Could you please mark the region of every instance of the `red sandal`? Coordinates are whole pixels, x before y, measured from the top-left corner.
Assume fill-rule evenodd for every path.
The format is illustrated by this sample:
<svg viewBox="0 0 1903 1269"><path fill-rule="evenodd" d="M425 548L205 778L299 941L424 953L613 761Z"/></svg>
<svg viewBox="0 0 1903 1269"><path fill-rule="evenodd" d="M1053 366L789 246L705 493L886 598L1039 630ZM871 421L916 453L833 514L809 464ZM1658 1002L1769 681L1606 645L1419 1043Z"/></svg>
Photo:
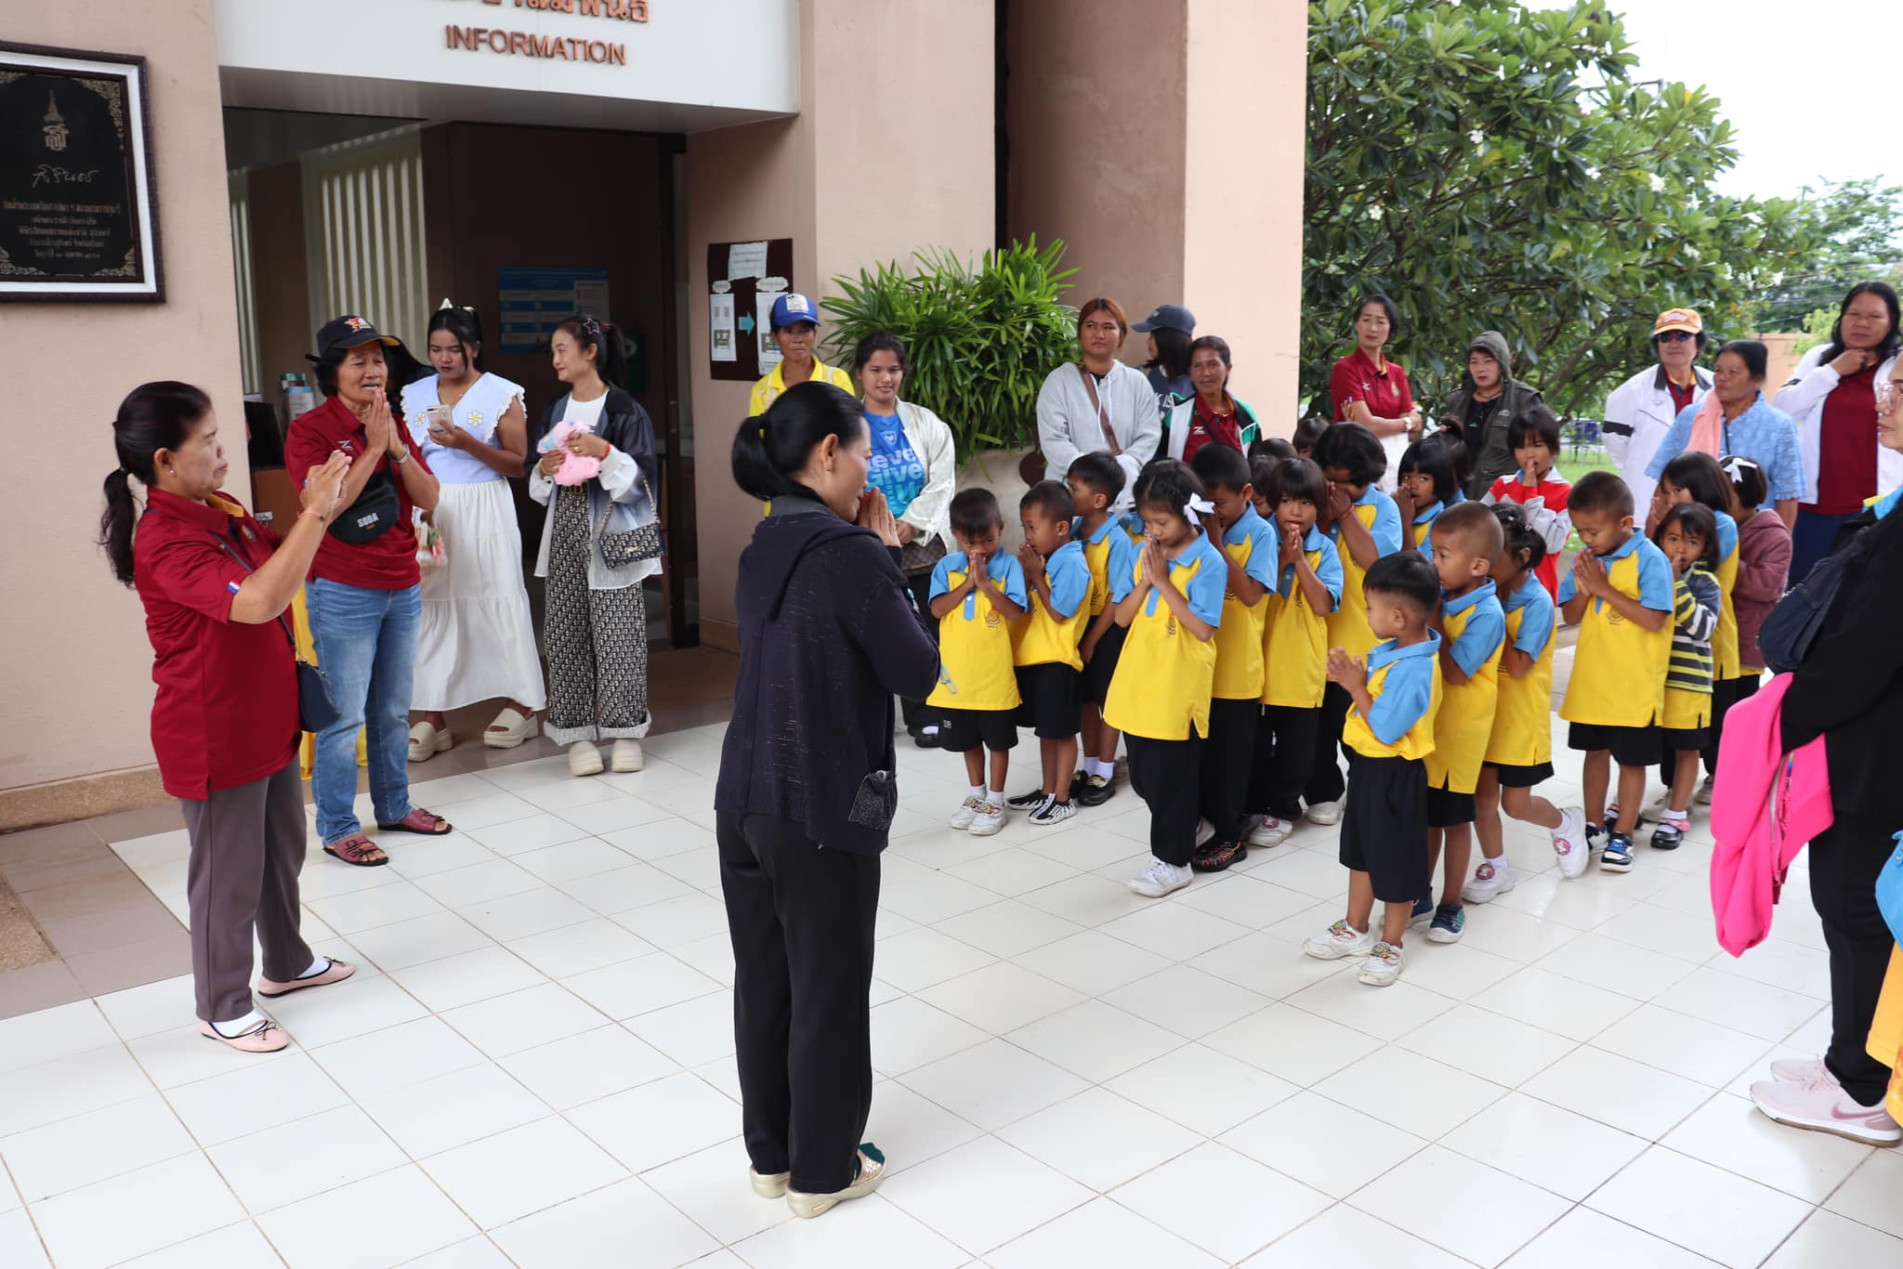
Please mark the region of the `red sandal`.
<svg viewBox="0 0 1903 1269"><path fill-rule="evenodd" d="M380 831L403 832L433 836L444 835L452 831L449 822L441 817L420 808L415 808L399 822L378 825Z"/></svg>
<svg viewBox="0 0 1903 1269"><path fill-rule="evenodd" d="M347 864L365 867L383 866L389 863L389 856L360 832L334 844L325 845L323 849L328 854Z"/></svg>

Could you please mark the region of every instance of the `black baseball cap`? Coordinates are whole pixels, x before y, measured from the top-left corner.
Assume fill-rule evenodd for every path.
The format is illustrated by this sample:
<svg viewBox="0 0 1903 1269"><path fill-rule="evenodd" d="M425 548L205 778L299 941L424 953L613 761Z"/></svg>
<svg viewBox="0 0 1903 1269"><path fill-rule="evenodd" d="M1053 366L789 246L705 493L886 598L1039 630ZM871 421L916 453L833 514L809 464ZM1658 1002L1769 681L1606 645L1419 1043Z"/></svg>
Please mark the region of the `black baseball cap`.
<svg viewBox="0 0 1903 1269"><path fill-rule="evenodd" d="M400 346L400 339L379 333L367 319L353 315L333 319L320 328L315 338L319 360L326 359L335 354L372 342L379 342L387 346Z"/></svg>
<svg viewBox="0 0 1903 1269"><path fill-rule="evenodd" d="M1159 329L1175 329L1186 335L1193 334L1196 325L1194 315L1184 306L1172 304L1163 304L1154 309L1147 318L1132 324L1132 330L1139 332L1152 332Z"/></svg>

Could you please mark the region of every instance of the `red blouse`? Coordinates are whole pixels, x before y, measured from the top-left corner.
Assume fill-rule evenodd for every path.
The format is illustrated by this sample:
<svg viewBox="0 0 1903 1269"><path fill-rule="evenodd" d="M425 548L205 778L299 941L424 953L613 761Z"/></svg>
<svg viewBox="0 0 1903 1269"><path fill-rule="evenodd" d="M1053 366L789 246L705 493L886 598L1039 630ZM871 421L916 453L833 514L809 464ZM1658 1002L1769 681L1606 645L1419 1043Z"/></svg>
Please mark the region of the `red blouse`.
<svg viewBox="0 0 1903 1269"><path fill-rule="evenodd" d="M1386 361L1384 369L1378 370L1360 347L1334 364L1329 378L1334 422L1346 421L1345 406L1352 401L1364 401L1375 416L1390 419L1402 417L1415 407L1405 369L1391 360Z"/></svg>
<svg viewBox="0 0 1903 1269"><path fill-rule="evenodd" d="M327 532L314 560L309 577L370 589L400 590L420 584L415 537L409 530L413 505L399 472L385 455L376 470L388 474L396 486L400 509L399 523L368 543L346 543ZM325 462L333 450L340 450L353 460L366 449L366 429L334 395L319 407L300 416L291 426L285 449L286 470L294 489L301 490L311 468ZM410 460L429 470L420 450L398 414L395 426L410 454Z"/></svg>

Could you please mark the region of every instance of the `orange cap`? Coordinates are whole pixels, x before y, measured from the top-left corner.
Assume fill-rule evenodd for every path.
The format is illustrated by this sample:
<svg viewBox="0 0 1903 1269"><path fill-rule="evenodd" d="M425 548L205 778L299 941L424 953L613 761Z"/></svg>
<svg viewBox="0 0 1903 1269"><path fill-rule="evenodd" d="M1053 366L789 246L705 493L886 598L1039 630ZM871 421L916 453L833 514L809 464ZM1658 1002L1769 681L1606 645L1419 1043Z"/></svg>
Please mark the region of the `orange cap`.
<svg viewBox="0 0 1903 1269"><path fill-rule="evenodd" d="M1653 336L1669 331L1683 331L1694 335L1703 334L1702 321L1697 311L1689 308L1674 308L1661 313L1655 321Z"/></svg>

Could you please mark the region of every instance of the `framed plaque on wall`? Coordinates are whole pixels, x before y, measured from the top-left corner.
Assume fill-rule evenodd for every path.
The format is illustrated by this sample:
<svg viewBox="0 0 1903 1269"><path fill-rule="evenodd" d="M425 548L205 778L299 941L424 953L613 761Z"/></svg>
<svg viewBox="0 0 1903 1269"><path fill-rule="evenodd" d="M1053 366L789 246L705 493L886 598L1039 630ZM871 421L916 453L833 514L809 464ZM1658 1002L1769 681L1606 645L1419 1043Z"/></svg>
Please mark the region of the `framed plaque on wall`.
<svg viewBox="0 0 1903 1269"><path fill-rule="evenodd" d="M151 160L151 126L144 57L0 43L0 300L77 301L99 300L152 301L163 300L158 227Z"/></svg>

